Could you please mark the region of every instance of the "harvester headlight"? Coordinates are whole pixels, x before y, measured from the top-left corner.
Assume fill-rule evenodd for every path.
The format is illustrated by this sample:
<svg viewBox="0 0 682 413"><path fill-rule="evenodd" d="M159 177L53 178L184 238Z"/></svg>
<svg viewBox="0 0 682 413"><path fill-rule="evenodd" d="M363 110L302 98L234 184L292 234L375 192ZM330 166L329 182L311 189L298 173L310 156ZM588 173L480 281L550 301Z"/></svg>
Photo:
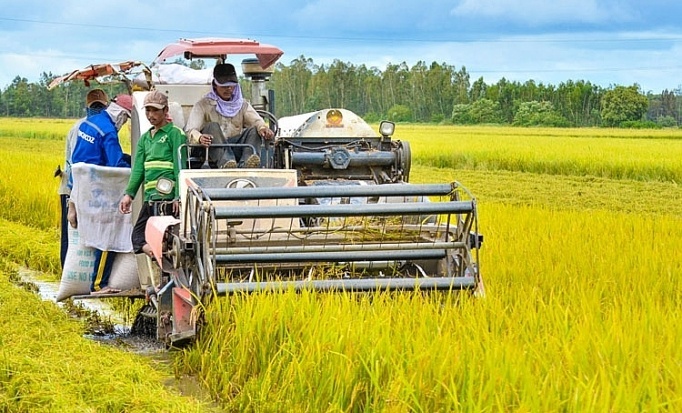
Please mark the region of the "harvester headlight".
<svg viewBox="0 0 682 413"><path fill-rule="evenodd" d="M340 126L343 120L343 116L340 110L334 109L332 109L327 112L326 117L327 124L332 127L336 127Z"/></svg>
<svg viewBox="0 0 682 413"><path fill-rule="evenodd" d="M384 137L389 137L393 135L395 129L395 125L393 122L387 121L382 121L380 124L379 128L380 134Z"/></svg>

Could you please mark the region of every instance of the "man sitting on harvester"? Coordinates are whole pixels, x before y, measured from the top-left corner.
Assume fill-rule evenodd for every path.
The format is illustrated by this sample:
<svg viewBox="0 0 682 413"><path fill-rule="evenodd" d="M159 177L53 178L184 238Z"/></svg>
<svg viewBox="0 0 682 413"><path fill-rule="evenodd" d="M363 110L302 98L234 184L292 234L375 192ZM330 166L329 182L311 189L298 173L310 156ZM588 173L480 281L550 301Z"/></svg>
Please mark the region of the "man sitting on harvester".
<svg viewBox="0 0 682 413"><path fill-rule="evenodd" d="M230 64L217 64L214 69L211 91L198 101L192 108L185 128L190 144L201 144L207 148L214 144L229 144L236 145L231 147L219 146L208 148L208 156L209 163L219 168L234 168L238 167L257 168L261 166L260 156L253 150L258 151L261 145L262 139L272 139L274 134L251 104L243 98L234 66ZM205 157L207 152L196 148L200 156Z"/></svg>

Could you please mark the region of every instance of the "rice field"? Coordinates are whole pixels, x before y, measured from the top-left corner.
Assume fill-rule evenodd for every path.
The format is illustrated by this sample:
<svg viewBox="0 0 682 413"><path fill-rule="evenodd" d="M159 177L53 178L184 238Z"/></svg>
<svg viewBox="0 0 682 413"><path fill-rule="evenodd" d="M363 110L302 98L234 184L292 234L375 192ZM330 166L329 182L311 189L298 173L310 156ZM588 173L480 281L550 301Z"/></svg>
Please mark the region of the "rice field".
<svg viewBox="0 0 682 413"><path fill-rule="evenodd" d="M9 279L17 277L18 271L13 264L0 257L0 412L52 412L56 413L79 412L133 412L137 413L160 412L196 413L213 411L210 403L190 396L184 396L170 386L176 381L169 363L160 359L146 358L112 347L106 347L97 341L84 339L84 327L55 305L44 302L35 294L10 283Z"/></svg>
<svg viewBox="0 0 682 413"><path fill-rule="evenodd" d="M224 411L397 412L616 412L682 412L682 253L678 247L682 244L682 132L678 130L540 129L398 125L396 136L410 142L413 155L411 182L459 181L479 198L479 224L485 238L481 254L481 269L487 292L486 298L412 293L353 296L304 294L258 295L218 299L207 310L207 329L195 346L172 355L176 374L194 374ZM0 209L0 253L22 263L52 273L58 264L57 180L50 176L62 157L63 141L55 131L65 134L72 122L38 123L34 132L23 120L4 120L0 124L0 155L12 161L0 164L0 202L15 210ZM14 332L2 337L4 349L22 335ZM7 391L7 378L0 373L0 395ZM6 364L17 363L9 351L2 353ZM49 390L32 402L49 403ZM9 317L4 303L0 308L0 321ZM19 364L27 372L33 367Z"/></svg>
<svg viewBox="0 0 682 413"><path fill-rule="evenodd" d="M604 178L682 183L682 130L678 129L647 131L604 129L549 129L465 127L419 126L406 126L398 128L401 138L410 142L416 164L446 169L499 170L540 174L588 176Z"/></svg>

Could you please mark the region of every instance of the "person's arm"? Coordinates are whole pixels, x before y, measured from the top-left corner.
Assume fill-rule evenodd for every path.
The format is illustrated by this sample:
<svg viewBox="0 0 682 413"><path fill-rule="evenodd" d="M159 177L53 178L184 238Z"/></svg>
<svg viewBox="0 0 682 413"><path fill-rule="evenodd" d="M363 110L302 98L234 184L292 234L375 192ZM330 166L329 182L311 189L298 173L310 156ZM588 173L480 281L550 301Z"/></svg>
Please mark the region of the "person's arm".
<svg viewBox="0 0 682 413"><path fill-rule="evenodd" d="M119 208L118 209L121 214L127 214L132 212L132 208L131 207L133 200L133 199L130 195L126 194L122 197L122 198L119 204Z"/></svg>
<svg viewBox="0 0 682 413"><path fill-rule="evenodd" d="M205 113L201 100L192 107L189 116L185 125L185 130L188 141L188 143L193 144L198 144L201 133L200 131L203 126L205 122Z"/></svg>
<svg viewBox="0 0 682 413"><path fill-rule="evenodd" d="M245 102L244 113L243 120L244 118L244 127L255 127L261 137L266 139L270 139L275 135L267 126L263 119L253 107L249 102Z"/></svg>
<svg viewBox="0 0 682 413"><path fill-rule="evenodd" d="M65 171L70 169L73 148L75 144L77 138L79 127L83 120L81 119L75 123L72 127L68 133L66 137L65 148Z"/></svg>
<svg viewBox="0 0 682 413"><path fill-rule="evenodd" d="M83 119L81 119L75 123L67 134L65 144L65 154L64 158L65 160L64 169L62 173L61 177L60 192L68 194L70 191L68 185L71 173L72 158L72 154L73 148L77 139L78 129Z"/></svg>
<svg viewBox="0 0 682 413"><path fill-rule="evenodd" d="M132 204L135 196L144 179L144 164L146 159L145 148L145 141L146 137L149 132L147 132L140 137L136 148L135 157L135 161L132 166L128 184L124 192L124 194L119 204L119 212L123 214L127 214L132 212Z"/></svg>
<svg viewBox="0 0 682 413"><path fill-rule="evenodd" d="M267 128L267 126L262 118L253 107L250 103L246 102L243 107L244 112L243 115L244 127L246 128L250 127L254 127L259 130L263 128Z"/></svg>
<svg viewBox="0 0 682 413"><path fill-rule="evenodd" d="M113 130L106 133L103 138L103 148L105 153L106 161L104 166L117 167L131 167L125 159L119 140L117 132Z"/></svg>
<svg viewBox="0 0 682 413"><path fill-rule="evenodd" d="M132 200L136 195L144 179L144 164L146 159L145 150L145 141L149 132L147 132L140 137L137 145L134 162L132 166L131 172L128 184L124 193L129 196Z"/></svg>

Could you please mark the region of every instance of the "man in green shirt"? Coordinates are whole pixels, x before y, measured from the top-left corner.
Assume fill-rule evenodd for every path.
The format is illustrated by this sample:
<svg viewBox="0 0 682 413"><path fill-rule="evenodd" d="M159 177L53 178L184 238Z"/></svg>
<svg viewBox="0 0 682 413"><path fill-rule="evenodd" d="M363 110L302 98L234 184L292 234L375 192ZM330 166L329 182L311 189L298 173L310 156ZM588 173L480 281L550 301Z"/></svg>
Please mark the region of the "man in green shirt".
<svg viewBox="0 0 682 413"><path fill-rule="evenodd" d="M151 248L147 243L145 237L146 224L150 216L156 213L175 216L179 215L178 177L182 162L177 148L186 143L186 136L183 130L168 120L168 97L160 91L155 90L148 93L144 100L145 115L153 127L143 134L138 142L132 167L130 179L124 195L119 204L119 211L125 214L131 212L132 201L143 183L143 198L144 202L132 233L132 240L134 253L144 253L151 256ZM159 210L154 211L154 203L160 205Z"/></svg>

